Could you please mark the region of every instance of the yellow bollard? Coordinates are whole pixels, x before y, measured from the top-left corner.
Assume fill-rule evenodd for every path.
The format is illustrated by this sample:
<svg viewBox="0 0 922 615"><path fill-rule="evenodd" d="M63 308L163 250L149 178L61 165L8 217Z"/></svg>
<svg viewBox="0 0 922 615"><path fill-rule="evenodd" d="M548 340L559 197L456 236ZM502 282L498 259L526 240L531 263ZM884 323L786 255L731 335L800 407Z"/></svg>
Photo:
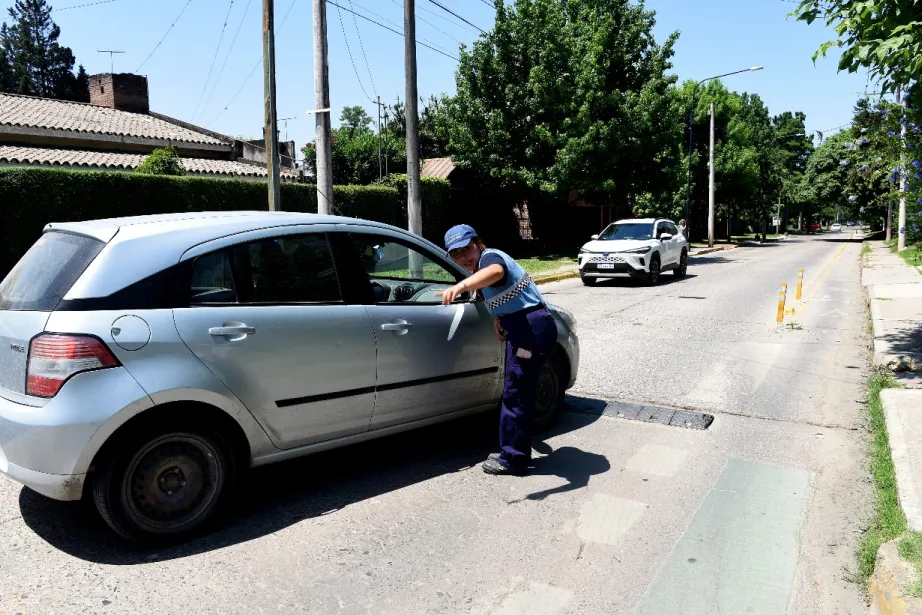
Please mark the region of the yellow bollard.
<svg viewBox="0 0 922 615"><path fill-rule="evenodd" d="M796 289L796 300L800 301L802 297L802 289L803 283L804 269L798 269L798 281Z"/></svg>
<svg viewBox="0 0 922 615"><path fill-rule="evenodd" d="M783 322L786 297L787 285L788 284L784 283L781 285L782 289L779 294L778 307L777 313L776 322L781 323Z"/></svg>

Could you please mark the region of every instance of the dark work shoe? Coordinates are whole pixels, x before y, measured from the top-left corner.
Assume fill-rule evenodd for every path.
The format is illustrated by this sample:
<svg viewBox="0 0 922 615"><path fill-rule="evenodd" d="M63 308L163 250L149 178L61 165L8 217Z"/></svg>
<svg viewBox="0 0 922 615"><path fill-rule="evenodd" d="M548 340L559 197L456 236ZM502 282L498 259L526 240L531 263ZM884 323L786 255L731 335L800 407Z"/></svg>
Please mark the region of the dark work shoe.
<svg viewBox="0 0 922 615"><path fill-rule="evenodd" d="M488 460L492 460L496 461L500 459L501 457L501 453L492 453L488 455Z"/></svg>
<svg viewBox="0 0 922 615"><path fill-rule="evenodd" d="M499 462L499 460L490 458L482 464L483 472L494 475L507 475L522 476L527 474L527 468L513 468L507 467Z"/></svg>

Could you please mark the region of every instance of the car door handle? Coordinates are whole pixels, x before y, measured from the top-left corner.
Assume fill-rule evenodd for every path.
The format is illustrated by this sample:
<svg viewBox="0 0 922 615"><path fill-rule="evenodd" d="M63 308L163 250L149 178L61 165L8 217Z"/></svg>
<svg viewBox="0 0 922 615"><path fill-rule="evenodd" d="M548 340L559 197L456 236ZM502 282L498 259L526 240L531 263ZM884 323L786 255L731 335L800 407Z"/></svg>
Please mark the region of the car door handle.
<svg viewBox="0 0 922 615"><path fill-rule="evenodd" d="M250 335L256 333L256 328L254 327L242 325L233 326L213 327L209 329L209 335L216 337Z"/></svg>
<svg viewBox="0 0 922 615"><path fill-rule="evenodd" d="M397 321L390 323L385 323L380 326L383 331L406 332L413 328L412 324L405 321Z"/></svg>

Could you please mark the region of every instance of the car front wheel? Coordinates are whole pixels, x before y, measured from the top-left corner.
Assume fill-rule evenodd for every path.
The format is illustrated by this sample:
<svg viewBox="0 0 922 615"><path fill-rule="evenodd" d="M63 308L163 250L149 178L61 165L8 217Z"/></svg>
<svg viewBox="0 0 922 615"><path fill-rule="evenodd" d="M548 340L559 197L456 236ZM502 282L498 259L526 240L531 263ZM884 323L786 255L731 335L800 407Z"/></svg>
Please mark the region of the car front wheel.
<svg viewBox="0 0 922 615"><path fill-rule="evenodd" d="M674 275L679 278L683 277L687 274L688 262L688 256L687 251L683 250L677 267L674 271Z"/></svg>
<svg viewBox="0 0 922 615"><path fill-rule="evenodd" d="M536 430L544 429L553 424L564 403L564 398L568 375L565 361L557 354L564 351L558 349L545 364L539 379L535 406L534 425Z"/></svg>
<svg viewBox="0 0 922 615"><path fill-rule="evenodd" d="M658 254L654 254L651 258L647 280L648 285L655 286L659 280L661 268L660 258Z"/></svg>
<svg viewBox="0 0 922 615"><path fill-rule="evenodd" d="M185 427L166 427L132 430L102 463L99 471L93 482L93 498L100 515L113 530L125 538L139 543L174 542L186 538L201 530L228 502L236 477L237 470L232 450L221 431L202 425Z"/></svg>
<svg viewBox="0 0 922 615"><path fill-rule="evenodd" d="M588 277L581 276L581 280L584 285L588 287L590 287L595 286L597 279Z"/></svg>

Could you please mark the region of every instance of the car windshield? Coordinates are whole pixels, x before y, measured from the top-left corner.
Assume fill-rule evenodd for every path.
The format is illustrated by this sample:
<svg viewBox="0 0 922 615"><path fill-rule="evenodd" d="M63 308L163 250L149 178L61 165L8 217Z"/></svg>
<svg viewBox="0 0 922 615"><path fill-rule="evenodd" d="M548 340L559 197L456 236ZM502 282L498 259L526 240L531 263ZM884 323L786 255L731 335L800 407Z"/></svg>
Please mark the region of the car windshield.
<svg viewBox="0 0 922 615"><path fill-rule="evenodd" d="M645 240L653 238L653 223L618 223L608 226L599 237L600 240Z"/></svg>

